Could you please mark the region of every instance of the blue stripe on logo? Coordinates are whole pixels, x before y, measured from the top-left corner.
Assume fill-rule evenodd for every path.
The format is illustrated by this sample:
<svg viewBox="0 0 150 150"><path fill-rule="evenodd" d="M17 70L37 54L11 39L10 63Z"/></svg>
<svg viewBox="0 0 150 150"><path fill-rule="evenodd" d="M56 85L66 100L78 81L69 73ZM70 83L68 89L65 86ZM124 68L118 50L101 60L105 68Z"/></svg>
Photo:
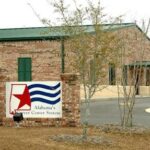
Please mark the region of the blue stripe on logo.
<svg viewBox="0 0 150 150"><path fill-rule="evenodd" d="M37 91L39 90L31 92L30 91L30 96L39 95L46 96L52 98L53 98L59 95L61 93L60 89L58 92L54 93L49 93L41 91Z"/></svg>
<svg viewBox="0 0 150 150"><path fill-rule="evenodd" d="M54 90L58 88L59 86L60 88L60 83L58 83L58 84L54 86L50 86L42 84L32 84L28 86L28 88L29 90L33 88L41 88L49 90Z"/></svg>
<svg viewBox="0 0 150 150"><path fill-rule="evenodd" d="M45 103L49 104L54 105L59 102L60 102L60 98L56 99L58 100L52 101L42 98L36 97L35 98L31 98L31 102L36 102L36 101Z"/></svg>

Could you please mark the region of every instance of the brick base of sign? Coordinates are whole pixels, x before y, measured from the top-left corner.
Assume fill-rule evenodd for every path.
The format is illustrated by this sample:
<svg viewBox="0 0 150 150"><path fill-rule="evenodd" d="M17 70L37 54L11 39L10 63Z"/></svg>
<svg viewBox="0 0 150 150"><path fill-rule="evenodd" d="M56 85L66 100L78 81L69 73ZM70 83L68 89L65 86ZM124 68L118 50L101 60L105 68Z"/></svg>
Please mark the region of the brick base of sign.
<svg viewBox="0 0 150 150"><path fill-rule="evenodd" d="M63 119L25 119L18 124L22 127L42 127L40 126L47 127L52 127L50 126L55 127L77 127L81 125L74 121L67 121ZM15 122L14 123L13 119L3 118L3 121L1 123L2 126L10 127L14 127L17 126Z"/></svg>
<svg viewBox="0 0 150 150"><path fill-rule="evenodd" d="M24 119L21 123L20 121L20 126L26 127L35 126L55 126L60 127L58 126L64 127L66 126L71 127L75 127L80 126L80 111L79 107L80 99L80 86L78 77L76 74L72 74L68 73L69 74L62 74L60 77L60 78L62 82L62 101L63 99L62 105L63 115L62 113L62 118L50 119L46 118L36 119ZM1 101L1 106L4 105L2 106L4 107L0 107L2 114L1 112L0 120L0 124L4 126L16 126L16 124L13 120L12 118L6 118L5 115L5 108L4 97L0 97L3 98L3 101Z"/></svg>

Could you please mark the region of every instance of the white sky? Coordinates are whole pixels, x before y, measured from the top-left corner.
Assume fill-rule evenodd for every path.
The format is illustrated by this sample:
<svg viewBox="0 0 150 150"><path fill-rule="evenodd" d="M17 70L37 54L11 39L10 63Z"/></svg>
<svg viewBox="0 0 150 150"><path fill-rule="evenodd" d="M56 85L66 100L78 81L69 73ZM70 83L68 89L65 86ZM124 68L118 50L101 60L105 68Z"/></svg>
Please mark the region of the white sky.
<svg viewBox="0 0 150 150"><path fill-rule="evenodd" d="M53 14L51 9L46 0L0 0L0 28L9 28L28 27L32 27L43 26L42 24L37 17L36 17L28 3L30 3L32 6L40 16L42 18L54 18L54 14ZM120 15L124 15L124 22L133 22L136 20L140 26L143 18L148 24L148 20L150 17L150 0L101 0L101 3L104 8L104 12L109 16L116 17ZM80 2L85 0L76 0ZM95 1L97 0L92 0Z"/></svg>

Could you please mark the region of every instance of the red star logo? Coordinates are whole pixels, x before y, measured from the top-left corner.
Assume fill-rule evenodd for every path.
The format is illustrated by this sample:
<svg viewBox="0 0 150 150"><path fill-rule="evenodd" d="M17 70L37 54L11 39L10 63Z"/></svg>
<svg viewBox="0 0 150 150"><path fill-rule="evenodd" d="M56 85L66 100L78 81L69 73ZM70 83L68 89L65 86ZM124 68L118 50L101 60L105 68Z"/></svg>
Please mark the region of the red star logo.
<svg viewBox="0 0 150 150"><path fill-rule="evenodd" d="M20 100L20 101L19 105L17 109L18 109L24 106L25 105L27 105L31 107L31 101L29 91L27 87L27 86L26 84L23 94L12 94Z"/></svg>

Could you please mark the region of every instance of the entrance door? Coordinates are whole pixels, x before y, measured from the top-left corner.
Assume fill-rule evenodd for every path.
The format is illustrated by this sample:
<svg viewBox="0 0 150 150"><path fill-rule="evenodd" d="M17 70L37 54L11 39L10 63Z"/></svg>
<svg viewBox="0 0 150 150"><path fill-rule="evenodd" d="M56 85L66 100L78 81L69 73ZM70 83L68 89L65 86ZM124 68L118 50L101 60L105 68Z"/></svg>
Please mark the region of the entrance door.
<svg viewBox="0 0 150 150"><path fill-rule="evenodd" d="M135 84L135 90L137 91L135 91L137 96L138 94L139 96L139 74L137 74Z"/></svg>

